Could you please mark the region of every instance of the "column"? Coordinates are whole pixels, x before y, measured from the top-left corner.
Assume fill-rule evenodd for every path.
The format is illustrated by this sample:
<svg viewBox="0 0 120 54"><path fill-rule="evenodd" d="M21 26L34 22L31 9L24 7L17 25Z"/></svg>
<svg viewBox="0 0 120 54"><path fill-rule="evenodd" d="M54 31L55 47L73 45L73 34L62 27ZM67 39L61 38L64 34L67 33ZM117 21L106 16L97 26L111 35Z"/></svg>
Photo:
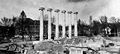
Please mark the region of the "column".
<svg viewBox="0 0 120 54"><path fill-rule="evenodd" d="M57 16L55 20L56 20L56 24L55 35L55 39L58 39L59 35L59 13L60 11L61 10L57 9L54 11L56 12L56 16Z"/></svg>
<svg viewBox="0 0 120 54"><path fill-rule="evenodd" d="M77 49L77 52L75 53L79 54L83 54L83 53L82 49Z"/></svg>
<svg viewBox="0 0 120 54"><path fill-rule="evenodd" d="M45 8L42 7L38 10L40 10L40 31L39 36L40 34L39 40L42 41L43 41L43 22L44 12Z"/></svg>
<svg viewBox="0 0 120 54"><path fill-rule="evenodd" d="M71 38L71 31L72 33L71 24L71 18L72 14L71 16L72 12L73 11L69 11L68 13L68 17L69 21L68 19L69 23L68 21L69 25L69 38Z"/></svg>
<svg viewBox="0 0 120 54"><path fill-rule="evenodd" d="M65 21L66 17L66 13L65 15L66 11L64 10L60 13L63 13L63 22L62 29L63 27L62 31L63 30L62 34L62 38L65 38L65 27L66 19Z"/></svg>
<svg viewBox="0 0 120 54"><path fill-rule="evenodd" d="M52 40L51 38L51 34L52 30L51 32L52 27L51 29L51 23L52 13L52 9L50 7L48 10L47 8L48 14L48 40Z"/></svg>
<svg viewBox="0 0 120 54"><path fill-rule="evenodd" d="M74 14L71 14L71 24L72 22L71 27L71 35L74 36L75 36L75 19L74 21L75 17L74 19Z"/></svg>
<svg viewBox="0 0 120 54"><path fill-rule="evenodd" d="M29 50L25 50L23 54L27 54L27 51Z"/></svg>
<svg viewBox="0 0 120 54"><path fill-rule="evenodd" d="M80 54L83 54L83 51L82 48Z"/></svg>
<svg viewBox="0 0 120 54"><path fill-rule="evenodd" d="M75 16L74 18L75 28L75 33L74 31L75 36L78 36L78 32L77 25L77 18L78 20L77 16L78 12L74 12Z"/></svg>

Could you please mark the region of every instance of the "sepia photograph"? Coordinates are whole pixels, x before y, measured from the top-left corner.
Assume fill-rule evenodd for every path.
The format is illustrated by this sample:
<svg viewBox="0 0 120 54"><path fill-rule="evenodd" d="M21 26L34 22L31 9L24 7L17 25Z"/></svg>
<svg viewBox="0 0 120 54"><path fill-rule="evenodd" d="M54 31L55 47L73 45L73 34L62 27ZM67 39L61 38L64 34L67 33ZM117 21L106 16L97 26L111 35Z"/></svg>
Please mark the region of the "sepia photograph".
<svg viewBox="0 0 120 54"><path fill-rule="evenodd" d="M0 0L0 54L120 54L120 0Z"/></svg>

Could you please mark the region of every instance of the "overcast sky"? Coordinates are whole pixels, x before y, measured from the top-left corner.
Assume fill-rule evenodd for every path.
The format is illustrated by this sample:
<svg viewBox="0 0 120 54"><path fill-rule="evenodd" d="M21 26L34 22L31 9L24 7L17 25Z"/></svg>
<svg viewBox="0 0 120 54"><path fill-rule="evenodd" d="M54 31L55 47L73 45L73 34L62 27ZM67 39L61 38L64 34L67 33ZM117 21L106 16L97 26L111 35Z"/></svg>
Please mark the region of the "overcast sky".
<svg viewBox="0 0 120 54"><path fill-rule="evenodd" d="M38 19L39 15L39 7L51 8L56 9L65 10L70 11L68 10L77 11L80 13L78 15L80 19L82 19L88 21L90 15L91 15L95 18L93 19L98 19L97 17L101 16L102 15L106 15L108 17L114 16L116 17L120 17L120 0L0 0L0 18L4 17L5 16L9 18L12 18L14 16L19 16L21 11L24 10L26 13L27 17L29 17L33 19Z"/></svg>

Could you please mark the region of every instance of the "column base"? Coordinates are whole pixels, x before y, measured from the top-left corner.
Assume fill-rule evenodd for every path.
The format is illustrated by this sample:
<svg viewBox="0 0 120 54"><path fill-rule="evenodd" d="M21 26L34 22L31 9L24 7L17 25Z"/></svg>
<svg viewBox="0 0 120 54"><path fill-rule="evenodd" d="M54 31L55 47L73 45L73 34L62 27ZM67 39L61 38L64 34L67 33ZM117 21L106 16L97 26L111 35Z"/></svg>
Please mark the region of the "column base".
<svg viewBox="0 0 120 54"><path fill-rule="evenodd" d="M53 39L47 39L47 41L53 41Z"/></svg>

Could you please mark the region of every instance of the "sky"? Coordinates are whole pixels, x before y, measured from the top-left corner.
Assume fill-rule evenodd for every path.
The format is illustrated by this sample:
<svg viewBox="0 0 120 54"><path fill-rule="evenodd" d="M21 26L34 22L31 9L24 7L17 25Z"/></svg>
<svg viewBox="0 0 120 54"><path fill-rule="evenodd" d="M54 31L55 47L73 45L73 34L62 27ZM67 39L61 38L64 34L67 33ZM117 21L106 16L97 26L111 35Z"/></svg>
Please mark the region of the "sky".
<svg viewBox="0 0 120 54"><path fill-rule="evenodd" d="M76 12L77 10L79 14L78 15L79 19L83 20L87 22L88 22L89 18L89 16L93 16L94 19L99 19L100 16L107 16L109 18L112 16L116 16L114 17L119 18L120 16L120 0L0 0L0 18L5 17L12 18L14 16L19 16L21 11L24 10L27 16L28 17L34 19L39 19L39 15L40 13L38 9L41 7L49 8L58 9L63 10Z"/></svg>

